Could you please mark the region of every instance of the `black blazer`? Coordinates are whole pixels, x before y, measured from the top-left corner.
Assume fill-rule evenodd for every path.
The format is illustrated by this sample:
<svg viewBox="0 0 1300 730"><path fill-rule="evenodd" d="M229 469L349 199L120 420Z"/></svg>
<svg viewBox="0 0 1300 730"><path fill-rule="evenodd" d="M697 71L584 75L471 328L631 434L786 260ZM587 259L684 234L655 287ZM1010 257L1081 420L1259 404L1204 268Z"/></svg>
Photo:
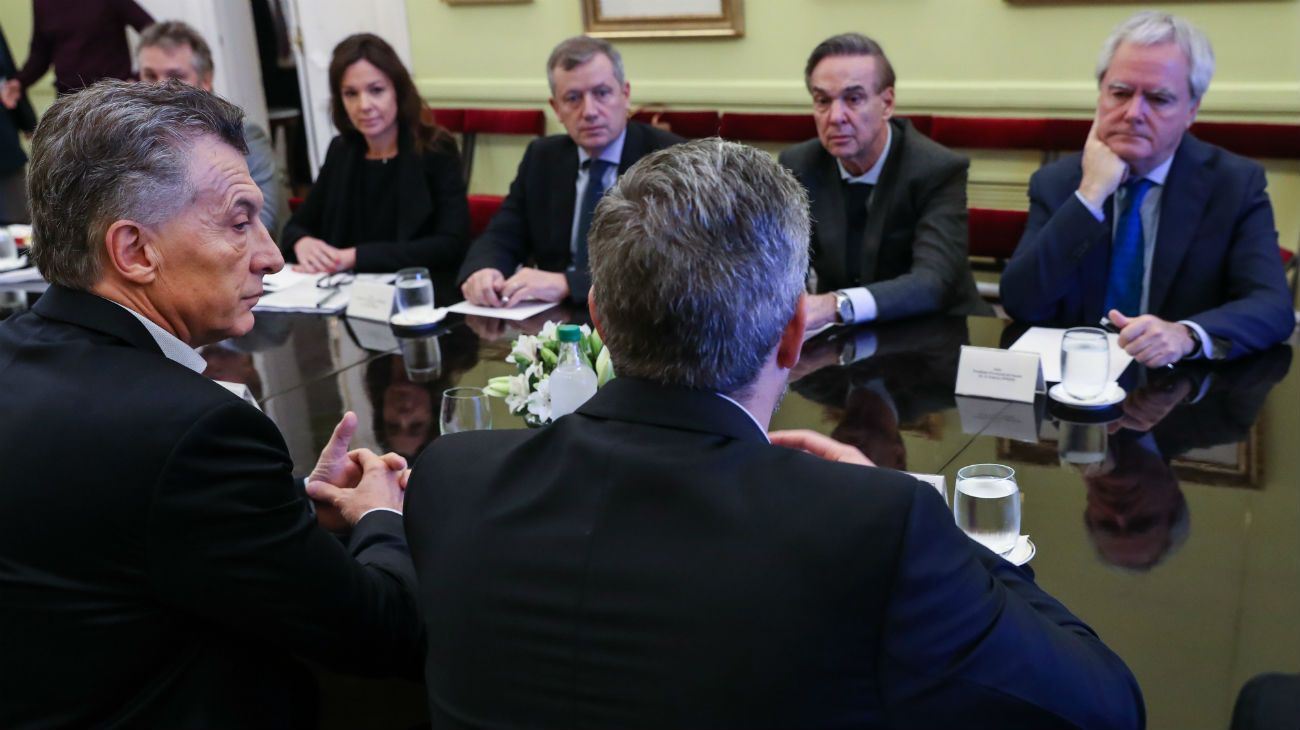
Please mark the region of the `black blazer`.
<svg viewBox="0 0 1300 730"><path fill-rule="evenodd" d="M717 396L623 377L612 381L576 413L540 430L471 432L440 437L419 458L408 488L406 528L420 582L419 601L430 632L426 675L434 728L793 728L797 727L1136 728L1144 721L1139 688L1124 664L1080 621L1032 583L1032 572L1007 563L962 535L936 490L902 473L834 463L770 444L746 412Z"/></svg>
<svg viewBox="0 0 1300 730"><path fill-rule="evenodd" d="M492 268L509 277L519 265L534 265L545 271L565 272L572 302L585 303L590 285L590 271L566 271L572 261L570 248L575 207L578 155L577 146L567 134L549 136L531 142L526 150L508 194L486 229L474 242L460 270L458 284L480 269ZM618 170L620 176L643 156L684 141L683 137L637 122L629 122Z"/></svg>
<svg viewBox="0 0 1300 730"><path fill-rule="evenodd" d="M35 114L25 90L14 110L0 108L0 175L8 175L22 168L27 163L27 157L21 146L17 131L33 132L36 125ZM0 29L0 76L12 78L17 71L6 38Z"/></svg>
<svg viewBox="0 0 1300 730"><path fill-rule="evenodd" d="M1295 325L1291 295L1287 287L1263 168L1258 164L1185 134L1177 150L1162 192L1147 311L1168 321L1189 320L1201 325L1215 342L1215 356L1234 357L1268 347L1289 337ZM1104 313L1113 225L1113 197L1104 202L1105 220L1099 223L1075 195L1082 177L1081 154L1077 153L1034 172L1029 185L1030 208L1026 230L1000 281L1001 298L1007 313L1019 321L1070 326L1096 324Z"/></svg>
<svg viewBox="0 0 1300 730"><path fill-rule="evenodd" d="M419 670L422 631L413 598L413 574L398 515L380 511L364 517L346 545L315 525L282 438L271 420L215 383L164 357L148 332L131 314L107 300L55 285L27 312L0 323L0 382L7 383L0 427L0 513L7 519L0 546L0 727L298 727L312 724L311 686L291 652L345 672L386 673Z"/></svg>
<svg viewBox="0 0 1300 730"><path fill-rule="evenodd" d="M926 138L906 120L894 119L889 122L894 133L887 158L869 202L859 281L851 281L845 268L846 235L842 183L836 160L816 138L782 151L779 159L808 190L813 220L811 265L817 276L817 293L865 285L876 301L880 322L934 312L958 315L991 314L991 309L979 296L969 264L966 189L969 160Z"/></svg>
<svg viewBox="0 0 1300 730"><path fill-rule="evenodd" d="M454 144L418 155L408 134L401 134L397 159L399 192L396 242L352 237L353 222L360 217L363 203L361 166L365 163L366 143L357 135L339 135L332 141L313 188L286 225L280 242L286 261L296 262L293 246L303 236L315 236L338 248L357 247L357 272L392 272L408 266L424 266L433 270L456 271L468 247L470 223L464 178Z"/></svg>

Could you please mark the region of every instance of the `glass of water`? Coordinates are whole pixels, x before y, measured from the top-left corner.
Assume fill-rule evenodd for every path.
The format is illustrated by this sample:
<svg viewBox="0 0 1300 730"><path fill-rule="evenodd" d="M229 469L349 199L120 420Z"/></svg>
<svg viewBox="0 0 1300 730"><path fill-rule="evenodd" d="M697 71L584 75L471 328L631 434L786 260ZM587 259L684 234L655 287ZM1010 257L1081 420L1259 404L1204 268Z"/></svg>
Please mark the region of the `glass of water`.
<svg viewBox="0 0 1300 730"><path fill-rule="evenodd" d="M1061 360L1062 386L1068 395L1080 400L1089 401L1100 399L1109 381L1109 345L1106 331L1099 328L1082 327L1067 329L1062 338Z"/></svg>
<svg viewBox="0 0 1300 730"><path fill-rule="evenodd" d="M492 420L489 397L481 388L469 387L456 387L445 391L442 398L440 416L440 434L445 434L477 430L489 430L492 426Z"/></svg>
<svg viewBox="0 0 1300 730"><path fill-rule="evenodd" d="M970 537L997 554L1005 555L1014 548L1020 534L1021 518L1021 503L1019 490L1012 468L996 464L977 464L964 467L958 471L954 496L954 514L957 525Z"/></svg>
<svg viewBox="0 0 1300 730"><path fill-rule="evenodd" d="M423 267L412 267L399 270L396 275L396 312L391 319L394 323L404 325L417 325L431 322L435 319L433 286L429 270Z"/></svg>

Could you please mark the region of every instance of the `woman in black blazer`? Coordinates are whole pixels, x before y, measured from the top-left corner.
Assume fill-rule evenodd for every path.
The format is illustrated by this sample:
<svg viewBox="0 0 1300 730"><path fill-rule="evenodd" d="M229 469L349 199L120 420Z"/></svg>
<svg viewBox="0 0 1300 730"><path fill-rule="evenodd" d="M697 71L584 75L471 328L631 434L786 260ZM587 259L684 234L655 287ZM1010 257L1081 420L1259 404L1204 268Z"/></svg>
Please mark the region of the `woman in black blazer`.
<svg viewBox="0 0 1300 730"><path fill-rule="evenodd" d="M332 142L312 190L285 227L280 243L287 261L296 262L296 270L312 273L343 271L388 272L412 265L455 273L469 245L469 218L465 184L455 141L447 131L422 119L423 105L409 73L388 43L373 34L357 34L344 39L334 50L329 72L333 122L341 133Z"/></svg>

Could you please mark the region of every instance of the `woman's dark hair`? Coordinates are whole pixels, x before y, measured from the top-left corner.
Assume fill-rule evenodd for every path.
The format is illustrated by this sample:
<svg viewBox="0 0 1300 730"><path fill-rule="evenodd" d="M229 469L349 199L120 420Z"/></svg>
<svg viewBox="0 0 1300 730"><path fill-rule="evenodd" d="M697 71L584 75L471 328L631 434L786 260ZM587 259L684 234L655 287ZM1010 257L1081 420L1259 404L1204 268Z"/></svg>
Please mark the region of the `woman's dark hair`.
<svg viewBox="0 0 1300 730"><path fill-rule="evenodd" d="M358 61L365 60L381 71L393 85L397 103L397 117L400 128L410 132L417 154L436 149L455 149L455 142L450 133L426 117L423 103L408 71L392 47L381 38L373 34L362 33L348 36L335 47L329 69L329 81L331 93L331 112L334 125L345 135L360 135L351 122L344 107L341 91L342 78L347 69Z"/></svg>

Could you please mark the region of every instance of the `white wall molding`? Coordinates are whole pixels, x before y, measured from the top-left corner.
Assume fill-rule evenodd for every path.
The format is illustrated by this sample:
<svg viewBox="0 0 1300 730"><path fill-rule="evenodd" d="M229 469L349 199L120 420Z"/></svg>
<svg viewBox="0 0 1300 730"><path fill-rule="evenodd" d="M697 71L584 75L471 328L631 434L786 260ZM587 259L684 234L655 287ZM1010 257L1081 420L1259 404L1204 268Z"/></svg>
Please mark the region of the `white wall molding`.
<svg viewBox="0 0 1300 730"><path fill-rule="evenodd" d="M1097 91L1091 82L1056 83L1035 81L962 82L913 80L900 83L897 94L899 108L906 113L940 113L1021 116L1088 116L1093 112ZM807 93L799 81L708 82L689 80L632 80L633 104L659 103L684 107L805 111L809 109ZM1239 119L1300 123L1300 83L1282 82L1273 83L1225 82L1212 85L1201 112L1205 118ZM416 80L421 93L434 107L467 104L538 107L546 103L548 92L544 78L438 79L424 77Z"/></svg>

